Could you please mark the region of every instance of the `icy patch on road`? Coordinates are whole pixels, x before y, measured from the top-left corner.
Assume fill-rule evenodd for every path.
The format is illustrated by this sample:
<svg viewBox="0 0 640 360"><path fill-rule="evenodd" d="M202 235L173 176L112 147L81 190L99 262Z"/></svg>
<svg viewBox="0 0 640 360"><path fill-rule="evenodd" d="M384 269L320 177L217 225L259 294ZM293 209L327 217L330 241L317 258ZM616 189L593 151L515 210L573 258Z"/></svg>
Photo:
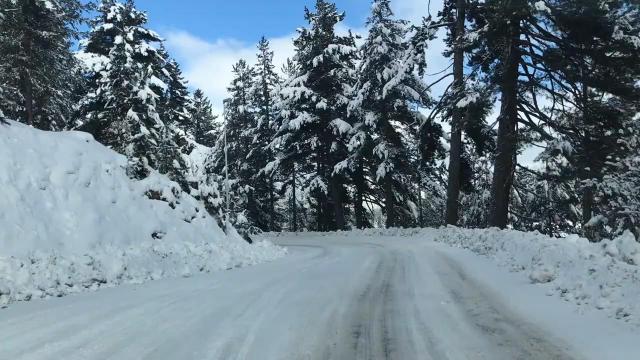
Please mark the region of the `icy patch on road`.
<svg viewBox="0 0 640 360"><path fill-rule="evenodd" d="M248 244L237 236L226 236L216 222L197 201L164 176L155 173L143 181L130 180L126 174L127 159L99 144L89 134L78 132L55 133L36 130L11 121L9 125L0 125L0 305L14 301L63 295L126 283L137 283L160 278L183 276L254 264L275 259L283 255L285 250L270 243Z"/></svg>

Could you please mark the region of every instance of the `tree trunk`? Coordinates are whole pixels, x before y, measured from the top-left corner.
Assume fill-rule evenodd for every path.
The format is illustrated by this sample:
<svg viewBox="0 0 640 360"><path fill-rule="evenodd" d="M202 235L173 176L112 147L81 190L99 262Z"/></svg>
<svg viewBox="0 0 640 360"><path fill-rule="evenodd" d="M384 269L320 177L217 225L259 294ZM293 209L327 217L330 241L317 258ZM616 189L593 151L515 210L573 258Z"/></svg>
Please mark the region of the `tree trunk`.
<svg viewBox="0 0 640 360"><path fill-rule="evenodd" d="M326 224L328 223L327 218L325 215L326 210L328 210L328 199L327 192L331 192L330 191L331 184L326 184L328 178L325 173L324 168L325 161L326 157L322 155L320 151L316 154L316 172L317 176L321 178L325 184L325 185L330 187L323 192L319 190L315 189L316 207L316 230L320 232L328 231Z"/></svg>
<svg viewBox="0 0 640 360"><path fill-rule="evenodd" d="M359 230L365 228L365 223L364 204L363 206L364 198L364 190L365 184L363 172L363 165L361 160L359 160L357 166L354 176L354 181L356 190L354 207L356 226Z"/></svg>
<svg viewBox="0 0 640 360"><path fill-rule="evenodd" d="M511 18L509 22L505 53L502 62L501 99L501 112L499 118L499 124L497 146L497 152L495 161L492 188L492 202L490 218L490 226L501 228L506 228L508 222L510 195L513 183L513 176L515 171L517 142L518 100L518 70L521 56L518 45L520 33L520 18Z"/></svg>
<svg viewBox="0 0 640 360"><path fill-rule="evenodd" d="M341 179L338 175L331 176L331 196L334 209L335 223L335 230L345 230L345 216L343 194L343 189Z"/></svg>
<svg viewBox="0 0 640 360"><path fill-rule="evenodd" d="M325 207L325 203L323 200L321 194L316 197L317 201L317 209L316 220L317 226L316 231L322 232L327 231L325 224L326 223L324 213Z"/></svg>
<svg viewBox="0 0 640 360"><path fill-rule="evenodd" d="M395 202L393 188L393 180L391 174L386 174L384 181L384 187L386 218L386 228L391 228L396 227L395 210Z"/></svg>
<svg viewBox="0 0 640 360"><path fill-rule="evenodd" d="M590 185L584 188L582 196L582 222L583 228L590 221L593 216L593 210L594 196L593 189Z"/></svg>
<svg viewBox="0 0 640 360"><path fill-rule="evenodd" d="M297 207L296 183L296 178L297 176L296 169L297 171L295 162L293 165L292 180L292 223L293 232L298 232Z"/></svg>
<svg viewBox="0 0 640 360"><path fill-rule="evenodd" d="M463 113L463 109L458 108L455 103L452 115L452 125L450 147L446 211L445 219L447 224L454 225L458 225L459 215L459 201L461 181L461 168ZM456 24L456 35L454 57L454 88L461 94L464 90L464 51L462 47L462 41L465 31L465 14L466 0L456 0L457 11Z"/></svg>
<svg viewBox="0 0 640 360"><path fill-rule="evenodd" d="M417 191L418 198L419 216L419 220L418 218L419 224L417 225L421 228L425 227L424 222L424 212L422 199L422 195L421 182L419 182L418 185L418 193Z"/></svg>
<svg viewBox="0 0 640 360"><path fill-rule="evenodd" d="M273 176L269 175L268 185L269 187L269 223L268 225L269 231L276 231L275 224L275 204L274 185Z"/></svg>

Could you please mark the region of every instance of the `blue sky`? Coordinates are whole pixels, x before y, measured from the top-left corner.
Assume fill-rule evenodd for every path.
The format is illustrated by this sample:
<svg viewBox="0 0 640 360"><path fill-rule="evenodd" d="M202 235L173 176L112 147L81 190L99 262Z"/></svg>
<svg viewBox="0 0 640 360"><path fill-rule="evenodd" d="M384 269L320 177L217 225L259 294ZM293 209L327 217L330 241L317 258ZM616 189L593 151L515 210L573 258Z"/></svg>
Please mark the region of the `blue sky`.
<svg viewBox="0 0 640 360"><path fill-rule="evenodd" d="M159 30L178 29L184 30L204 38L232 38L249 42L256 42L263 34L268 37L277 37L289 33L297 27L304 25L303 10L305 6L312 7L315 1L311 0L192 0L181 1L167 0L162 1L154 0L137 0L138 7L149 13L151 26ZM345 11L347 15L347 23L351 26L361 26L368 14L370 6L368 0L344 0L336 1L341 11Z"/></svg>
<svg viewBox="0 0 640 360"><path fill-rule="evenodd" d="M262 35L270 39L275 55L275 63L280 64L293 55L292 41L296 28L307 25L304 19L304 6L313 7L316 0L136 0L137 7L149 15L149 27L161 34L171 55L176 58L181 65L185 76L193 88L201 88L211 99L217 113L222 112L222 101L227 96L226 89L232 78L231 66L242 57L252 64L255 58L255 45ZM351 29L358 33L365 33L364 25L370 9L370 0L335 0L338 8L346 13L346 20L340 27L340 31ZM428 0L392 0L392 5L397 16L412 21L418 21L428 13L427 5ZM431 12L435 14L439 9L442 0L432 0ZM433 53L439 55L441 48L437 43Z"/></svg>

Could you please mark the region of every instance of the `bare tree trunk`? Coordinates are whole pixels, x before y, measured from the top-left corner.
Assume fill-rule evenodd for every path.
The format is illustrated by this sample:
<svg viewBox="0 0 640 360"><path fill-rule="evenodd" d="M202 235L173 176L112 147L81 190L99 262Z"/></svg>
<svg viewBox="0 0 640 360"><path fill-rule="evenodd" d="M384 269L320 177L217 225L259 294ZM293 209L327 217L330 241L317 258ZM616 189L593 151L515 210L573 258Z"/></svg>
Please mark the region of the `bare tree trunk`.
<svg viewBox="0 0 640 360"><path fill-rule="evenodd" d="M363 229L365 226L364 201L364 189L365 185L363 171L363 165L361 160L359 160L357 166L354 176L354 181L356 189L354 209L355 215L356 227L359 229Z"/></svg>
<svg viewBox="0 0 640 360"><path fill-rule="evenodd" d="M492 188L492 202L490 218L490 226L501 228L506 228L508 221L510 196L512 188L516 162L518 107L518 71L521 54L518 45L520 33L520 18L510 18L504 56L502 61L501 102L501 112L499 118L499 124L497 146L497 152L495 161ZM512 7L507 4L508 9Z"/></svg>
<svg viewBox="0 0 640 360"><path fill-rule="evenodd" d="M292 179L292 216L293 228L293 232L298 232L298 224L297 203L296 186L296 182L297 172L296 165L294 162L293 166Z"/></svg>
<svg viewBox="0 0 640 360"><path fill-rule="evenodd" d="M458 108L454 103L454 108L452 114L452 124L450 148L448 175L447 200L445 220L447 224L454 225L458 225L459 215L459 201L461 181L461 168L463 113L463 109ZM457 15L456 20L456 39L454 55L454 87L458 93L464 92L464 51L462 47L462 41L465 31L465 20L466 0L456 0Z"/></svg>
<svg viewBox="0 0 640 360"><path fill-rule="evenodd" d="M590 185L584 188L582 196L582 221L583 227L587 225L593 216L593 210L594 196L593 189Z"/></svg>
<svg viewBox="0 0 640 360"><path fill-rule="evenodd" d="M335 223L335 230L345 230L345 216L343 196L342 191L342 183L338 175L331 176L331 196L334 209Z"/></svg>
<svg viewBox="0 0 640 360"><path fill-rule="evenodd" d="M269 189L269 221L268 228L269 226L269 231L276 231L275 226L275 206L274 185L273 176L269 174L269 181L268 179Z"/></svg>
<svg viewBox="0 0 640 360"><path fill-rule="evenodd" d="M419 224L417 225L421 228L425 227L424 222L424 213L422 197L421 181L419 181L418 184L418 193L417 191L418 198L419 216L419 220L418 218Z"/></svg>
<svg viewBox="0 0 640 360"><path fill-rule="evenodd" d="M391 174L387 173L383 181L384 182L384 186L386 218L386 228L391 228L396 227L395 200L394 196L392 178Z"/></svg>

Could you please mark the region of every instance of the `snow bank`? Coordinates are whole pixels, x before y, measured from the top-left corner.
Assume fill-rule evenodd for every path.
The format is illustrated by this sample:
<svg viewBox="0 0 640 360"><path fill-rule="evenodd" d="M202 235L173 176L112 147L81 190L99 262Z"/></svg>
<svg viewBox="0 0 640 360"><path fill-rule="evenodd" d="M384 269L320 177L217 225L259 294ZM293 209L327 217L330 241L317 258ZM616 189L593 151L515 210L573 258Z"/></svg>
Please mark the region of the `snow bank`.
<svg viewBox="0 0 640 360"><path fill-rule="evenodd" d="M581 310L596 309L604 312L610 317L640 326L640 253L640 245L629 231L617 239L600 243L592 243L575 235L560 239L553 238L537 233L528 233L510 230L486 229L464 229L453 227L436 229L370 229L358 231L327 234L313 233L313 236L368 236L380 238L389 237L390 242L395 237L413 238L417 241L430 240L469 250L477 254L491 258L501 266L512 272L522 273L530 283L546 288L548 296L557 296L575 305Z"/></svg>
<svg viewBox="0 0 640 360"><path fill-rule="evenodd" d="M640 325L640 258L640 245L631 233L626 233L617 239L600 243L591 243L586 239L574 235L561 239L550 238L541 234L506 230L502 231L495 229L472 230L449 227L426 233L436 241L463 248L494 259L502 266L506 267L511 271L524 273L532 283L546 287L548 296L557 296L582 308L593 308L604 311L611 317L635 324Z"/></svg>
<svg viewBox="0 0 640 360"><path fill-rule="evenodd" d="M131 181L126 174L126 159L98 143L88 134L79 132L54 133L39 131L12 121L9 126L0 125L0 305L17 300L63 295L89 289L126 283L136 283L165 277L182 276L253 264L283 256L284 250L266 242L252 246L237 237L227 237L196 200L182 192L178 185L157 173L142 181Z"/></svg>

